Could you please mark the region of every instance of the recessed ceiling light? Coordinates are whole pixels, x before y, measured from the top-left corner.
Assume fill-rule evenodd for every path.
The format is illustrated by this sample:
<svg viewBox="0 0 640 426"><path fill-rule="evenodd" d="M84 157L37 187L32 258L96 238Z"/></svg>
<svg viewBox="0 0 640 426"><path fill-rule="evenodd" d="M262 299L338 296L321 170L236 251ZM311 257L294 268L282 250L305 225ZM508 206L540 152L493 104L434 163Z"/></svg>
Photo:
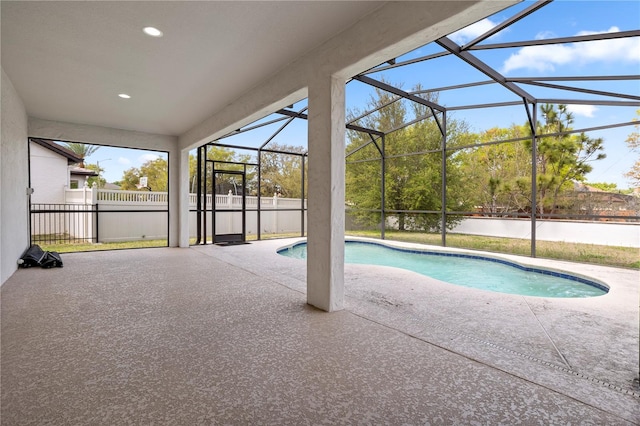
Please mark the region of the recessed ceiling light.
<svg viewBox="0 0 640 426"><path fill-rule="evenodd" d="M146 27L142 30L148 35L154 37L162 37L163 35L162 31L154 27Z"/></svg>
<svg viewBox="0 0 640 426"><path fill-rule="evenodd" d="M130 99L131 97L130 95L123 93L119 94L118 96L124 99Z"/></svg>

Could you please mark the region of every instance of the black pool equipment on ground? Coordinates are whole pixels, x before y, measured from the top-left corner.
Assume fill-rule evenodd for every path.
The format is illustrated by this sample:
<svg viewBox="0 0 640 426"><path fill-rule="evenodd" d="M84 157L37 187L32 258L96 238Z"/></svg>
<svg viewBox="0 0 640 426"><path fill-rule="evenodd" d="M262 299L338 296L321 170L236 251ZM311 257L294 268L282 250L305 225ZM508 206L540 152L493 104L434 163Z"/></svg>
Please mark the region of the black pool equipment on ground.
<svg viewBox="0 0 640 426"><path fill-rule="evenodd" d="M19 265L24 268L28 268L34 266L39 266L43 268L63 267L63 263L60 255L56 252L45 251L38 245L34 244L29 247L18 261Z"/></svg>

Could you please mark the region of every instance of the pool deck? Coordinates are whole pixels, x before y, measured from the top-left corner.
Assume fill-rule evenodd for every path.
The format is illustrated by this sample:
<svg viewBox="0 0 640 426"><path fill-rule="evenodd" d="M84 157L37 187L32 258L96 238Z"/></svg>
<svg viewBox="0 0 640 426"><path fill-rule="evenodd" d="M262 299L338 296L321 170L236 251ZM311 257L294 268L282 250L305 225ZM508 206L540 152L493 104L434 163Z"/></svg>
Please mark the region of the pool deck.
<svg viewBox="0 0 640 426"><path fill-rule="evenodd" d="M324 314L306 305L306 262L277 255L276 249L302 239L258 241L243 245L131 250L63 255L65 268L19 270L1 287L2 343L1 351L2 424L425 424L640 424L640 391L634 382L639 369L639 271L510 256L504 258L595 278L611 286L607 295L582 299L563 299L510 295L451 285L405 270L371 265L345 265L345 310ZM407 243L392 243L404 247L418 247Z"/></svg>

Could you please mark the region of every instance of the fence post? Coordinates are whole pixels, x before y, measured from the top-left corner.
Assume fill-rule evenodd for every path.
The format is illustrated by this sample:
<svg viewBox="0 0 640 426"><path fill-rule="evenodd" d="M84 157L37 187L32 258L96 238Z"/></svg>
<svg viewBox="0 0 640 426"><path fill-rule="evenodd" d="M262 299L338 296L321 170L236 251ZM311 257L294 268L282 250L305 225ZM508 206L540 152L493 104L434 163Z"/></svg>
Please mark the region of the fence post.
<svg viewBox="0 0 640 426"><path fill-rule="evenodd" d="M278 207L278 194L274 192L273 201L273 208L272 212L273 222L273 233L278 233L278 215L279 215L277 211Z"/></svg>
<svg viewBox="0 0 640 426"><path fill-rule="evenodd" d="M82 189L83 189L83 204L87 205L87 192L89 188L88 184L89 183L85 181L85 182Z"/></svg>
<svg viewBox="0 0 640 426"><path fill-rule="evenodd" d="M91 192L91 204L93 205L97 204L97 198L98 191L97 184L95 181L92 185Z"/></svg>
<svg viewBox="0 0 640 426"><path fill-rule="evenodd" d="M234 227L235 212L229 212L231 213L227 213L228 220L227 222L228 230L229 233L233 233ZM230 210L234 209L233 208L233 195L232 190L228 190L227 200L227 204Z"/></svg>
<svg viewBox="0 0 640 426"><path fill-rule="evenodd" d="M90 189L87 184L84 189L85 189L85 195L84 199L86 212L86 205L90 206L89 207L89 223L90 235L84 237L89 237L91 241L98 243L98 233L97 192L98 191L96 182L94 182ZM87 203L87 190L90 195L90 198Z"/></svg>

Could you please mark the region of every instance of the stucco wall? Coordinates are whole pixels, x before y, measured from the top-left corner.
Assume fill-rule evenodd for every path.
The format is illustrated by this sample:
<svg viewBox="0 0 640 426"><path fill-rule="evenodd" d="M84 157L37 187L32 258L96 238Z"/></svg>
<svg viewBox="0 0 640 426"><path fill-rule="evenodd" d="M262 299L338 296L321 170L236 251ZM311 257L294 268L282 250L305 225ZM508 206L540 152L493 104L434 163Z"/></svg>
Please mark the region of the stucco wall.
<svg viewBox="0 0 640 426"><path fill-rule="evenodd" d="M31 199L32 203L64 203L64 192L65 188L68 184L68 175L69 175L66 158L49 150L31 141L30 146L30 164L31 186L34 190Z"/></svg>
<svg viewBox="0 0 640 426"><path fill-rule="evenodd" d="M2 68L1 75L0 168L0 283L4 283L17 269L17 260L28 246L28 210L27 201L28 173L27 114L23 103L10 80Z"/></svg>

